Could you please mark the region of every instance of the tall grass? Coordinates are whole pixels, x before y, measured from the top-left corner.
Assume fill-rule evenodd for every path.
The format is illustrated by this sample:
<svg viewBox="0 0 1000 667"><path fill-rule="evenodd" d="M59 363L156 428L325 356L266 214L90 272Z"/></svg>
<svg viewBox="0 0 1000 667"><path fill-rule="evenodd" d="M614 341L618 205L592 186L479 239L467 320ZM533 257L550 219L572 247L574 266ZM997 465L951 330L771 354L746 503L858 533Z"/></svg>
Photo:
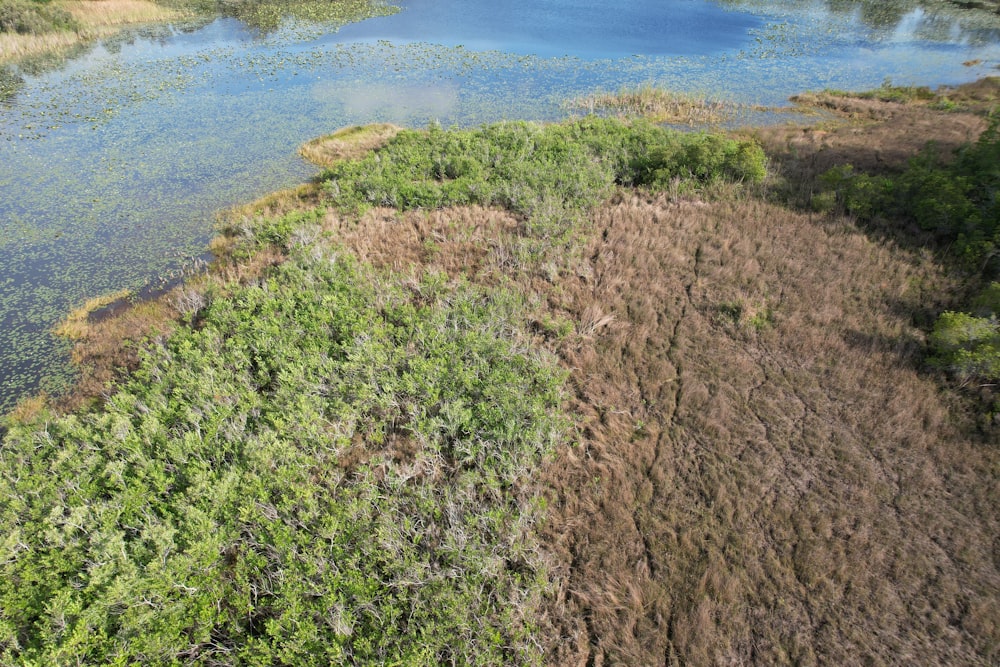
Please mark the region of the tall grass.
<svg viewBox="0 0 1000 667"><path fill-rule="evenodd" d="M596 93L571 100L566 105L571 109L582 110L588 113L609 112L622 117L642 117L654 122L694 126L719 125L737 117L742 107L736 103L725 102L694 94L671 91L648 84L633 88L623 88L615 93Z"/></svg>

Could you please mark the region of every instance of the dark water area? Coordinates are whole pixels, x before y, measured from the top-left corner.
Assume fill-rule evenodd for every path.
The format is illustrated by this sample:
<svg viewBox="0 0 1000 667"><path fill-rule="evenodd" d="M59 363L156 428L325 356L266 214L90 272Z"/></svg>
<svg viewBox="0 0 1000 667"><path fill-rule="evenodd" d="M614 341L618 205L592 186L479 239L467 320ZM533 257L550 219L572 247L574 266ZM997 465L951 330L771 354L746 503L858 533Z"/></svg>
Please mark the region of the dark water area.
<svg viewBox="0 0 1000 667"><path fill-rule="evenodd" d="M13 96L0 104L0 411L39 388L58 393L72 380L66 345L49 331L71 309L90 297L127 288L137 293L170 279L204 254L218 209L306 180L316 170L296 156L296 148L309 139L353 123L390 122L419 128L431 123L465 126L508 119L557 120L576 113L565 102L583 95L646 83L738 102L780 106L796 92L826 88L865 89L889 80L902 85L956 84L1000 72L999 18L913 2L634 1L602 6L592 0L500 1L406 0L398 13L340 27L291 20L265 34L230 18L195 25L160 26L96 45L45 73L21 72Z"/></svg>
<svg viewBox="0 0 1000 667"><path fill-rule="evenodd" d="M350 26L343 31L349 38L386 40L394 43L428 42L483 51L494 50L547 57L573 56L583 59L624 58L638 54L648 56L709 54L723 51L745 40L748 31L763 24L764 18L748 13L728 11L720 5L702 1L670 2L647 0L610 4L596 0L553 0L546 2L527 3L520 0L500 0L490 3L443 3L432 0L412 0L405 3L407 11L385 19Z"/></svg>

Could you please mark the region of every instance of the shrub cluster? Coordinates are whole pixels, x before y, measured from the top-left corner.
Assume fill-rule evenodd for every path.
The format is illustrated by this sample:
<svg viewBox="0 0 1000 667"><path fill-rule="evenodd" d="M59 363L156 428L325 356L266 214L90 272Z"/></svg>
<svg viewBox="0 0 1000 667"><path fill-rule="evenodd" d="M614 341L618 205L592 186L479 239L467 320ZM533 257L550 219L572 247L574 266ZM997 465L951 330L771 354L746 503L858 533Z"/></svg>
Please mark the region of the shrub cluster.
<svg viewBox="0 0 1000 667"><path fill-rule="evenodd" d="M49 0L5 0L0 5L0 33L12 33L28 35L35 35L58 31L74 30L77 26L71 15L63 9L51 5Z"/></svg>
<svg viewBox="0 0 1000 667"><path fill-rule="evenodd" d="M822 176L821 180L845 210L863 219L888 215L913 220L922 229L932 233L967 264L984 266L989 273L998 269L994 264L1000 245L1000 116L997 116L976 142L962 147L951 162L943 161L933 146L929 146L917 156L911 159L906 170L898 176L876 176L857 172L849 165L835 167Z"/></svg>
<svg viewBox="0 0 1000 667"><path fill-rule="evenodd" d="M561 437L561 371L519 341L521 302L509 292L485 292L432 275L417 283L366 271L344 254L311 245L260 281L207 304L191 326L151 349L137 373L96 413L62 417L43 415L35 424L8 423L0 454L0 664L531 664L539 658L531 636L533 610L547 586L530 532L535 503L520 487L545 451Z"/></svg>
<svg viewBox="0 0 1000 667"><path fill-rule="evenodd" d="M1000 253L1000 116L996 116L976 142L962 147L951 162L943 162L932 145L910 160L906 170L898 176L875 176L856 172L848 165L832 169L820 178L843 208L863 219L884 215L897 216L914 222L922 229L933 234L962 265L990 277L996 275ZM939 318L930 337L931 363L948 371L965 382L975 379L990 381L1000 379L1000 285L993 283L966 312L945 312Z"/></svg>
<svg viewBox="0 0 1000 667"><path fill-rule="evenodd" d="M948 372L964 383L976 380L991 382L1000 378L1000 283L993 282L969 304L968 312L947 311L941 315L935 324L930 340L932 351L931 364Z"/></svg>
<svg viewBox="0 0 1000 667"><path fill-rule="evenodd" d="M503 207L525 216L530 231L540 236L558 234L594 205L606 198L615 184L665 188L673 178L704 182L728 179L759 183L765 176L765 154L752 140L737 140L709 134L676 132L642 121L631 122L591 117L571 123L548 125L513 122L497 124L471 130L443 130L433 126L427 132L405 131L398 134L387 146L359 161L336 165L321 175L337 205L356 210L370 206L389 206L403 209L432 208L461 204L474 204Z"/></svg>

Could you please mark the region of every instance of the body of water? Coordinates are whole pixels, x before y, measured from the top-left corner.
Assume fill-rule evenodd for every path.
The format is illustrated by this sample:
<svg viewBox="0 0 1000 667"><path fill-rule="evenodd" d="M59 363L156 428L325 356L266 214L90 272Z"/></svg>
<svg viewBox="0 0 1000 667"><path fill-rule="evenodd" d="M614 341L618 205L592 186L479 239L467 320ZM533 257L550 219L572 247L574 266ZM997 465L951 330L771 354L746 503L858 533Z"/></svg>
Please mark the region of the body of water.
<svg viewBox="0 0 1000 667"><path fill-rule="evenodd" d="M470 125L507 119L556 120L571 114L565 101L582 95L648 83L740 102L780 106L793 93L824 88L859 89L876 87L888 79L897 84L956 84L1000 72L1000 34L984 13L934 10L934 6L914 2L641 0L608 5L589 0L405 0L397 13L336 28L290 20L266 35L228 18L200 25L162 27L99 44L59 68L24 80L11 98L0 104L0 410L38 388L59 392L71 378L66 344L50 335L51 328L68 310L94 295L158 284L203 254L212 232L213 211L307 179L315 170L296 156L297 145L348 124L388 121L407 126Z"/></svg>

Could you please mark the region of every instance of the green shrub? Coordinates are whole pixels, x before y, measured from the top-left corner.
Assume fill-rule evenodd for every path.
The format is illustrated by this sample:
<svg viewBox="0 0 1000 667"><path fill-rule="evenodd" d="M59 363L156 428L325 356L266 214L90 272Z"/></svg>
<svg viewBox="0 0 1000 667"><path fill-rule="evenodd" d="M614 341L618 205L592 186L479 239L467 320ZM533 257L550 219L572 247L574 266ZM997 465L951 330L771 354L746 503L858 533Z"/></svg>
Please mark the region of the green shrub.
<svg viewBox="0 0 1000 667"><path fill-rule="evenodd" d="M905 171L896 177L876 176L857 172L849 165L836 166L819 177L826 192L834 192L840 206L846 211L863 219L900 217L911 220L927 231L931 232L970 267L984 268L991 272L997 268L992 265L1000 243L1000 116L992 119L989 127L976 142L962 147L950 164L942 159L934 146L930 145L910 160Z"/></svg>
<svg viewBox="0 0 1000 667"><path fill-rule="evenodd" d="M765 166L766 157L760 146L752 142L735 140L720 135L702 134L678 134L658 143L635 163L636 183L664 187L673 179L694 179L707 182L728 179L758 183L762 182L766 174Z"/></svg>
<svg viewBox="0 0 1000 667"><path fill-rule="evenodd" d="M529 228L541 235L556 235L580 219L582 214L608 196L614 184L664 187L674 178L704 181L727 179L757 183L765 177L765 155L757 143L705 134L684 134L641 122L628 123L611 119L588 118L571 123L545 126L521 122L498 124L472 130L442 130L434 126L425 132L401 131L387 146L359 161L338 164L321 175L338 206L355 210L378 204L406 209L469 204L504 207L527 217Z"/></svg>
<svg viewBox="0 0 1000 667"><path fill-rule="evenodd" d="M835 202L845 211L866 220L879 216L891 215L895 207L895 184L890 178L875 176L856 172L851 164L835 166L820 176L820 183L835 194Z"/></svg>
<svg viewBox="0 0 1000 667"><path fill-rule="evenodd" d="M947 311L939 317L930 338L933 355L930 360L931 364L949 372L964 382L976 379L987 381L995 381L1000 379L1000 324L994 314L989 317L978 317L964 313Z"/></svg>
<svg viewBox="0 0 1000 667"><path fill-rule="evenodd" d="M433 665L446 664L535 664L541 659L531 637L537 604L549 586L529 529L536 509L524 485L541 458L565 430L559 411L563 375L552 362L524 345L522 301L508 291L483 292L433 274L415 283L358 266L348 255L318 246L298 246L287 263L205 307L197 327L187 327L149 349L134 376L95 413L13 423L0 444L0 661L5 664ZM280 238L287 220L271 227Z"/></svg>
<svg viewBox="0 0 1000 667"><path fill-rule="evenodd" d="M50 32L72 30L76 28L76 23L70 14L61 8L50 6L45 2L40 2L32 0L5 0L0 5L0 33L32 34L36 35Z"/></svg>

